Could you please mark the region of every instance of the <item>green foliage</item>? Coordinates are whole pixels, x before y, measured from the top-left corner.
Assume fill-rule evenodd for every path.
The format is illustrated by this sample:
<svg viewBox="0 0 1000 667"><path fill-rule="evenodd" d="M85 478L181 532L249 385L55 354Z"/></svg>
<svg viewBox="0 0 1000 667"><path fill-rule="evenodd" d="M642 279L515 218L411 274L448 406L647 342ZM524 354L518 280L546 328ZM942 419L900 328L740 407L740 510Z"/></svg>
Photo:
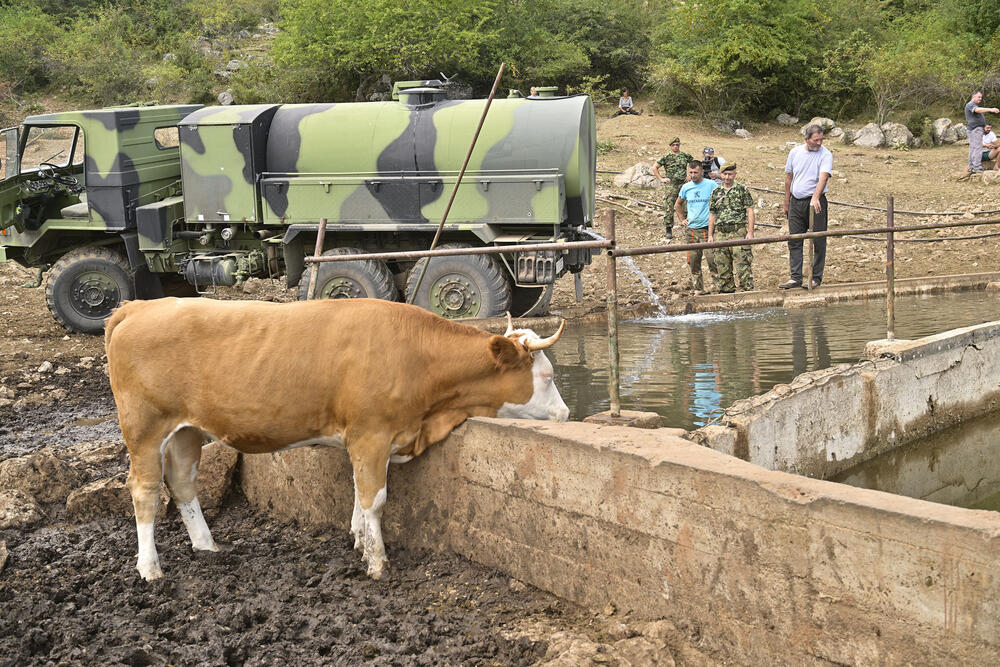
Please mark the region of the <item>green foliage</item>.
<svg viewBox="0 0 1000 667"><path fill-rule="evenodd" d="M272 21L277 18L279 9L279 0L195 0L186 3L186 9L198 20L207 35L224 35L236 33L243 29L252 31L264 20Z"/></svg>
<svg viewBox="0 0 1000 667"><path fill-rule="evenodd" d="M139 101L143 95L142 66L135 57L132 41L136 33L136 27L130 16L120 9L105 7L92 16L82 16L74 20L69 28L51 48L49 54L53 64L55 81L67 90L89 104L102 106Z"/></svg>
<svg viewBox="0 0 1000 667"><path fill-rule="evenodd" d="M61 32L55 22L36 8L26 7L21 9L9 8L0 9L0 43L4 44L0 52L0 80L7 82L10 87L9 93L19 93L37 90L49 81L49 73L45 57L46 46L56 39Z"/></svg>
<svg viewBox="0 0 1000 667"><path fill-rule="evenodd" d="M599 155L605 155L611 152L616 148L615 144L611 141L598 141L596 144L597 151Z"/></svg>

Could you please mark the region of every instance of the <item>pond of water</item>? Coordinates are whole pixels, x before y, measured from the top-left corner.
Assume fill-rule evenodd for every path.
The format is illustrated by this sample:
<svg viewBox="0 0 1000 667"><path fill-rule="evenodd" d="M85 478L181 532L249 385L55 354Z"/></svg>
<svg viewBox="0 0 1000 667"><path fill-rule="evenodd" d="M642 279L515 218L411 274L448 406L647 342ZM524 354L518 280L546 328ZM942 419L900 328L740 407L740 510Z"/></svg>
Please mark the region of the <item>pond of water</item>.
<svg viewBox="0 0 1000 667"><path fill-rule="evenodd" d="M884 299L831 304L825 307L788 310L776 308L750 312L712 313L660 317L619 323L621 408L656 412L664 417L665 425L690 429L702 426L737 400L763 393L803 372L860 360L867 341L885 338L886 320ZM575 420L608 409L608 338L605 324L569 326L560 341L547 352L556 369L556 382ZM955 328L1000 319L1000 300L980 291L896 298L896 338L917 338Z"/></svg>

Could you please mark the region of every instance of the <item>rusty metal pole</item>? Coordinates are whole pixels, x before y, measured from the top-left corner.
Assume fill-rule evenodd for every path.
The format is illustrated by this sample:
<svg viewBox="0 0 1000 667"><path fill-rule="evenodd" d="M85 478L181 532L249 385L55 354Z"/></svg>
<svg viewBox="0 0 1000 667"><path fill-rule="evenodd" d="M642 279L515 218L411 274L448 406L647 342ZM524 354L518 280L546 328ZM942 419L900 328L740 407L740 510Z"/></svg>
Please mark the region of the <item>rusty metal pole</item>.
<svg viewBox="0 0 1000 667"><path fill-rule="evenodd" d="M802 263L808 265L803 267L803 286L808 290L812 290L812 273L814 249L814 240L809 238L808 261ZM808 228L807 233L812 233L814 230L814 217L815 211L810 201L808 208Z"/></svg>
<svg viewBox="0 0 1000 667"><path fill-rule="evenodd" d="M621 412L621 404L619 390L619 380L620 376L618 334L617 299L616 257L609 251L607 258L607 316L609 340L609 382L610 412L612 417L619 417ZM606 238L614 244L615 238L615 209L607 209L606 214Z"/></svg>
<svg viewBox="0 0 1000 667"><path fill-rule="evenodd" d="M322 218L318 228L316 242L313 256L317 257L321 255L324 247L327 222L327 218ZM314 297L317 280L317 275L319 267L319 263L313 263L311 268L307 293L307 299L311 301Z"/></svg>
<svg viewBox="0 0 1000 667"><path fill-rule="evenodd" d="M887 308L887 340L894 341L895 331L894 300L894 233L890 231L887 235L887 253L886 266L887 288L886 300ZM892 195L888 195L887 200L887 228L894 228L894 199Z"/></svg>

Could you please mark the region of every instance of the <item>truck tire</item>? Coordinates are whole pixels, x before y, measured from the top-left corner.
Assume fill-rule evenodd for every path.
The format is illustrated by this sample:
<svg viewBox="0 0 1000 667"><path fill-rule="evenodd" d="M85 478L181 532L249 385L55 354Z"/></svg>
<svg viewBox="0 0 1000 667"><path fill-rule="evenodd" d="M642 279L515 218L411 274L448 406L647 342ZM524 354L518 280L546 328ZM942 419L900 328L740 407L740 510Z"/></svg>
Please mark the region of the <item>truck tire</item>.
<svg viewBox="0 0 1000 667"><path fill-rule="evenodd" d="M407 284L407 297L410 302L448 319L468 317L484 318L502 316L511 306L511 289L505 272L497 259L488 255L467 255L427 258L420 259L410 272ZM439 249L452 248L469 248L469 244L451 243L440 245ZM414 297L421 272L430 259L426 273Z"/></svg>
<svg viewBox="0 0 1000 667"><path fill-rule="evenodd" d="M331 298L335 299L352 298L372 298L393 301L398 300L398 291L392 274L385 263L379 260L358 260L352 261L322 263L318 265L315 293L315 298ZM307 267L299 281L298 300L307 300L311 273L311 267ZM329 250L323 253L324 256L357 254L363 253L361 249L344 247Z"/></svg>
<svg viewBox="0 0 1000 667"><path fill-rule="evenodd" d="M553 292L553 284L539 287L514 287L510 311L514 317L540 317L548 314Z"/></svg>
<svg viewBox="0 0 1000 667"><path fill-rule="evenodd" d="M55 319L64 327L73 332L92 334L103 334L105 319L123 302L134 298L133 273L123 252L104 246L92 246L74 249L55 262L46 282L46 302Z"/></svg>

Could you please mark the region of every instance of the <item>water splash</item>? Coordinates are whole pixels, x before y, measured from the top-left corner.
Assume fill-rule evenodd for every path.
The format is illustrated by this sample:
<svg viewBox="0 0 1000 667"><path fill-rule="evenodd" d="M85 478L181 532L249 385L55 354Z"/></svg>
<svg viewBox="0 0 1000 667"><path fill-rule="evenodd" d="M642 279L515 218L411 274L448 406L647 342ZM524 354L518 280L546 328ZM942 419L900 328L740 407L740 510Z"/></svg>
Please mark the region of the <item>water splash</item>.
<svg viewBox="0 0 1000 667"><path fill-rule="evenodd" d="M656 310L655 317L660 318L666 317L667 313L662 304L659 297L656 293L651 282L640 269L632 257L626 257L617 258L624 263L625 267L637 277L646 290L650 299ZM591 230L584 229L582 232L598 240L608 240L600 234Z"/></svg>

